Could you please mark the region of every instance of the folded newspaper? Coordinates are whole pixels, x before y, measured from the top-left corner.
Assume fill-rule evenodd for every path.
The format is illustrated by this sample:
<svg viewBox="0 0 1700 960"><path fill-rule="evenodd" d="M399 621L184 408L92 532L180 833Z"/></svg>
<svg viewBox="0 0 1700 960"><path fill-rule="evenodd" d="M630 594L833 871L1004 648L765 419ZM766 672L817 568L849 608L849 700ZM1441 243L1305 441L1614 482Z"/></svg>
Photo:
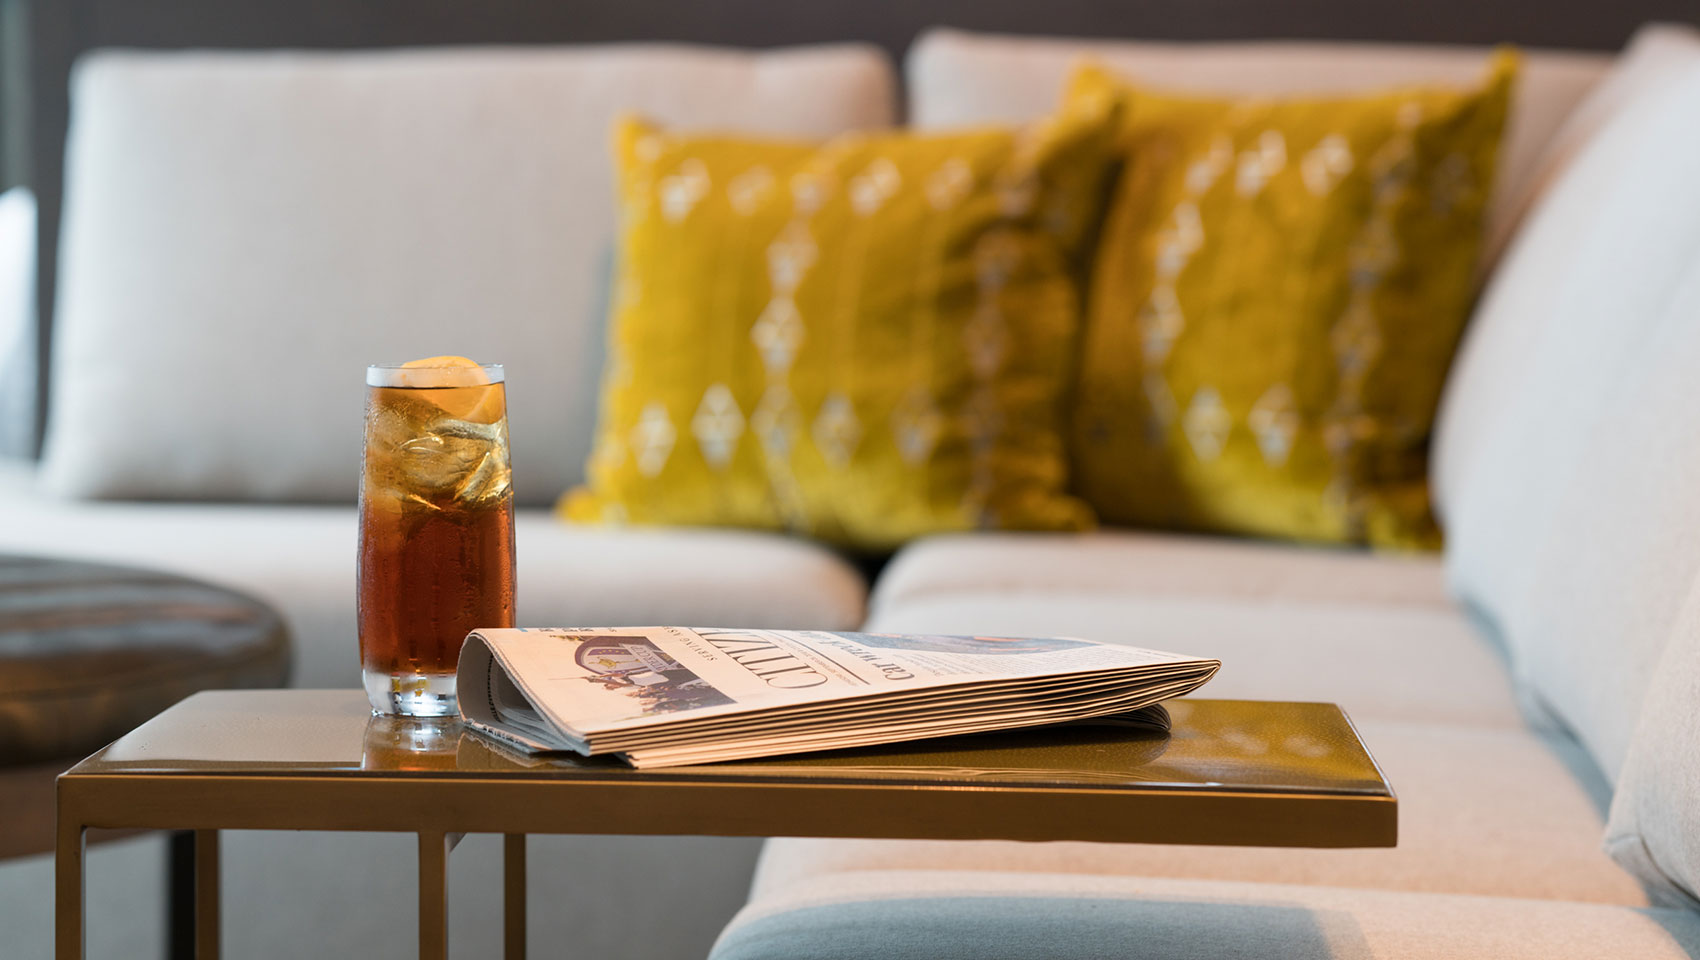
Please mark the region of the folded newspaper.
<svg viewBox="0 0 1700 960"><path fill-rule="evenodd" d="M587 755L614 753L640 769L842 748L1128 715L1197 689L1220 668L1219 661L1070 638L1028 638L667 627L613 628L484 629L468 635L460 657L457 684L462 715L469 726L530 752L571 751ZM1167 725L1166 713L1156 709L1140 717Z"/></svg>

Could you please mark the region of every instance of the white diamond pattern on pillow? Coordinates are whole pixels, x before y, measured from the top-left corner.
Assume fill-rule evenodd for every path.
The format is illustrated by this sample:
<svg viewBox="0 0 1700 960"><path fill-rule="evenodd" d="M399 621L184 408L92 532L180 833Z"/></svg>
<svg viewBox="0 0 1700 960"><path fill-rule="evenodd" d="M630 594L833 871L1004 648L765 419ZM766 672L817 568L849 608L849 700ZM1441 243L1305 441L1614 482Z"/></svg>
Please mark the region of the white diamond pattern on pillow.
<svg viewBox="0 0 1700 960"><path fill-rule="evenodd" d="M891 124L894 72L878 50L851 46L757 53L667 46L335 52L102 52L82 61L74 78L46 485L61 496L352 501L357 485L363 365L452 352L507 365L516 493L523 503L547 504L581 477L593 425L616 206L606 136L616 114L634 110L669 125L816 138ZM684 169L666 187L668 213L686 217L709 190L730 188ZM656 424L632 444L657 460L693 437L690 424Z"/></svg>
<svg viewBox="0 0 1700 960"><path fill-rule="evenodd" d="M692 429L706 462L716 469L723 469L731 458L734 446L744 428L744 421L732 391L724 383L714 383L707 388L692 422Z"/></svg>

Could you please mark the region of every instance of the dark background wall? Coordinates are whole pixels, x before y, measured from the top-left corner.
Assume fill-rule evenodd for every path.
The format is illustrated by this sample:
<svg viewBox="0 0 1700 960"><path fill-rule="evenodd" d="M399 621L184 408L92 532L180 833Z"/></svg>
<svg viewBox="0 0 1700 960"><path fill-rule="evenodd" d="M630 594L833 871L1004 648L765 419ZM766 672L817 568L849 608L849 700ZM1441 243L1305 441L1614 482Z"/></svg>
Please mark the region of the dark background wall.
<svg viewBox="0 0 1700 960"><path fill-rule="evenodd" d="M28 181L37 191L40 215L39 298L43 321L38 340L43 372L49 352L64 139L68 116L67 86L71 65L81 52L96 47L296 47L347 48L456 43L576 43L651 40L756 46L851 40L877 43L899 57L919 32L936 24L991 31L1176 40L1294 38L1485 44L1506 41L1532 46L1616 50L1639 24L1652 20L1700 21L1700 0L0 0L0 181Z"/></svg>

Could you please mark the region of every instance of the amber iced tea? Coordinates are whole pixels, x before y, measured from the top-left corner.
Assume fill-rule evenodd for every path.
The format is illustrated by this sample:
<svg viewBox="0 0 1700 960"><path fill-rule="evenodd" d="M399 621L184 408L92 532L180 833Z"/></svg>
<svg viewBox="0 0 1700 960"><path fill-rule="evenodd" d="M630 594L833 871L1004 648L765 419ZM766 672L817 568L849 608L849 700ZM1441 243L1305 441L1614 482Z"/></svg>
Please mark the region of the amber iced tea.
<svg viewBox="0 0 1700 960"><path fill-rule="evenodd" d="M436 717L457 712L453 675L463 638L473 628L513 626L514 564L511 482L503 376L500 366L479 366L450 357L410 365L369 368L357 580L359 639L364 683L375 712Z"/></svg>

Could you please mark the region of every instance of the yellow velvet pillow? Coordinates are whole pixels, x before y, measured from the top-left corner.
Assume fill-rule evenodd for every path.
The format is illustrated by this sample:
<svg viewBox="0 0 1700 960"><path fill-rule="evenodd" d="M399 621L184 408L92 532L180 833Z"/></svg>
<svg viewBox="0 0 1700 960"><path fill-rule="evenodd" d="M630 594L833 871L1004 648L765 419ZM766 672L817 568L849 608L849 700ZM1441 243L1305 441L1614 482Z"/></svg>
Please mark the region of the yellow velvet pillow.
<svg viewBox="0 0 1700 960"><path fill-rule="evenodd" d="M1125 88L1121 147L1126 163L1109 208L1093 270L1071 440L1077 489L1105 522L1398 547L1431 546L1440 538L1429 510L1426 453L1435 407L1471 301L1483 220L1517 59L1501 50L1479 90L1410 89L1342 99L1204 100ZM1089 100L1101 97L1107 74L1089 66L1076 73L1074 91Z"/></svg>
<svg viewBox="0 0 1700 960"><path fill-rule="evenodd" d="M1082 87L1064 112L1028 128L927 135L896 133L846 135L822 144L668 133L632 119L618 127L616 148L623 222L600 420L585 487L568 493L560 508L572 521L731 526L791 531L858 548L885 550L922 534L971 528L1078 529L1091 524L1090 511L1065 492L1064 396L1078 346L1079 278L1111 167L1117 99L1106 86L1095 97Z"/></svg>

